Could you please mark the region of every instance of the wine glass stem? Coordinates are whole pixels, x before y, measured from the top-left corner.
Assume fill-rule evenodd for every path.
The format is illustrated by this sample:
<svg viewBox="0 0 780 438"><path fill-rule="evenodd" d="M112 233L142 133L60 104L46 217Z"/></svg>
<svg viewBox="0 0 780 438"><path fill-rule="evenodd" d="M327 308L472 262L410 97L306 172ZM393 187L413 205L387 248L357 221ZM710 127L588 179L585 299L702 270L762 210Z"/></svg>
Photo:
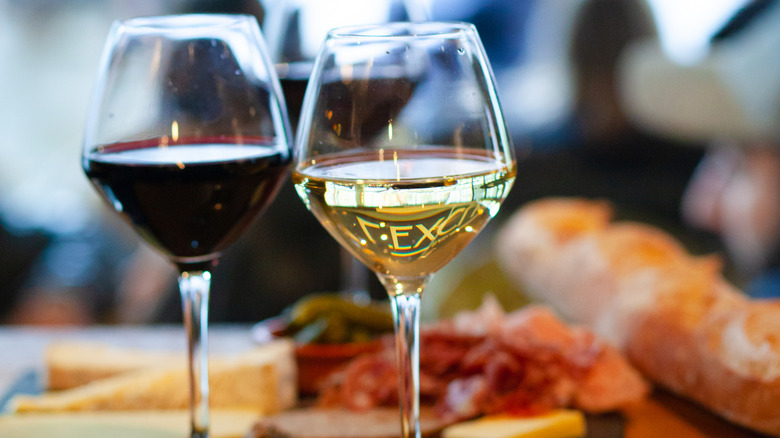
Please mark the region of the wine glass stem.
<svg viewBox="0 0 780 438"><path fill-rule="evenodd" d="M420 438L419 415L419 315L421 294L417 293L397 295L390 294L395 325L397 358L399 373L399 400L401 415L402 437L407 438Z"/></svg>
<svg viewBox="0 0 780 438"><path fill-rule="evenodd" d="M341 289L344 297L356 303L365 304L370 301L370 295L368 290L369 282L369 271L367 267L355 258L346 250L342 248L340 252L341 279L342 285Z"/></svg>
<svg viewBox="0 0 780 438"><path fill-rule="evenodd" d="M188 351L189 375L191 438L208 438L209 432L209 396L207 331L208 327L208 309L211 274L207 271L183 271L179 277L179 283L182 300L184 322L188 340Z"/></svg>

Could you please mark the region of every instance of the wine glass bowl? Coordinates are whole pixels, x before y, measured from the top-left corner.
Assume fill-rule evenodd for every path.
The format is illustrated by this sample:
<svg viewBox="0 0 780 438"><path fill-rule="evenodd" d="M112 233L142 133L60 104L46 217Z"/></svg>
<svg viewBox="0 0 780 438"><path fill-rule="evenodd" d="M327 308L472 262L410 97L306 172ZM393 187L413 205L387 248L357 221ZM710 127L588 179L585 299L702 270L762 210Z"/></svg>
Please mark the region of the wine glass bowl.
<svg viewBox="0 0 780 438"><path fill-rule="evenodd" d="M492 72L475 28L467 23L420 22L357 26L331 30L322 45L305 96L296 141L292 180L305 205L340 244L376 273L391 299L395 322L403 437L419 436L419 310L421 294L433 275L457 255L497 213L517 175L514 154L499 105Z"/></svg>
<svg viewBox="0 0 780 438"><path fill-rule="evenodd" d="M256 18L248 15L198 14L139 18L114 23L104 49L94 99L88 116L82 153L83 170L104 200L148 243L177 265L188 341L193 437L208 437L208 397L207 332L211 271L221 252L234 242L273 199L285 179L291 158L289 124L278 80L269 60Z"/></svg>
<svg viewBox="0 0 780 438"><path fill-rule="evenodd" d="M375 0L368 2L361 0L332 0L325 2L318 0L286 0L281 2L268 0L263 25L271 57L281 82L292 124L295 129L298 120L307 82L310 76L319 47L327 32L331 28L370 23L380 23L400 21L420 21L425 19L427 14L418 2L403 0Z"/></svg>
<svg viewBox="0 0 780 438"><path fill-rule="evenodd" d="M262 38L252 29L250 17L188 15L168 17L135 19L115 27L108 66L93 110L83 153L85 171L113 207L134 226L142 237L177 263L184 265L212 260L234 241L263 207L271 200L281 184L289 159L289 137L282 100L260 53L251 49ZM207 28L214 36L200 35ZM241 39L245 34L253 40Z"/></svg>

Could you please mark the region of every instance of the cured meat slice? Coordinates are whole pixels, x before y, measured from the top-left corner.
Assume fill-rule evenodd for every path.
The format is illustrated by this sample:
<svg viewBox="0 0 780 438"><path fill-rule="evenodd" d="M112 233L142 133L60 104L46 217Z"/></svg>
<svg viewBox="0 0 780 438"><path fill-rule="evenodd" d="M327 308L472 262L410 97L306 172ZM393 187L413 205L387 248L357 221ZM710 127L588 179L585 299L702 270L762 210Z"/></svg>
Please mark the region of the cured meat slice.
<svg viewBox="0 0 780 438"><path fill-rule="evenodd" d="M494 300L488 300L481 308L422 328L420 333L421 353L420 372L421 402L434 407L440 417L464 419L486 414L532 415L558 408L572 407L595 413L616 410L641 399L648 393L648 386L637 371L612 347L584 328L568 326L558 319L548 307L530 306L506 315ZM397 371L394 354L388 342L388 348L382 352L357 358L332 380L321 396L320 404L324 406L345 406L356 411L397 404Z"/></svg>

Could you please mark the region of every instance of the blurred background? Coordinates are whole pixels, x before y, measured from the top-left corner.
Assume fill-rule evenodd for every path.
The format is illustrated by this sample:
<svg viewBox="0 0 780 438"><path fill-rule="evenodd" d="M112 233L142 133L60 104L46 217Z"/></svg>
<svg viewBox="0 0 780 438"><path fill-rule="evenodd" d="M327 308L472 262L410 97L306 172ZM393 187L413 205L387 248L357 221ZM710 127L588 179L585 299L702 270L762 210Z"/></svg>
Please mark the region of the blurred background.
<svg viewBox="0 0 780 438"><path fill-rule="evenodd" d="M508 201L489 228L433 282L422 306L428 318L444 315L453 302L469 302L469 291L494 292L509 308L521 301L491 261L491 236L501 222L527 201L546 196L587 196L612 200L620 217L647 221L673 232L695 253L722 252L729 277L742 288L772 266L777 223L772 213L757 227L769 233L729 238L717 220L707 220L704 192L713 191L712 168L722 173L767 176L761 181L775 189L773 162L776 124L746 121L729 132L719 131L718 109L743 98L738 92L718 104L707 89L687 99L683 93L670 93L683 103L656 94L710 62L730 72L731 83L750 82L755 63L741 70L725 56L712 60L718 45L737 45L736 53L747 53L767 39L743 37L769 17L777 21L777 2L736 0L428 0L414 5L431 19L475 22L494 68L501 100L519 157L518 179ZM286 1L148 0L0 0L0 324L126 324L181 321L173 268L139 241L100 201L82 173L80 159L82 131L104 41L113 20L137 16L190 12L238 12L256 15L262 27ZM339 250L287 186L243 240L224 255L212 287L212 322L254 322L276 314L307 293L341 288ZM755 100L755 88L732 86ZM775 208L756 193L754 204ZM759 242L734 249L728 245L752 240ZM372 284L371 294L381 299L383 293ZM750 223L734 219L743 233ZM754 194L744 183L740 197ZM333 6L333 16L351 13ZM686 123L686 113L703 118ZM752 82L772 84L771 78L759 78ZM727 113L728 122L743 114Z"/></svg>

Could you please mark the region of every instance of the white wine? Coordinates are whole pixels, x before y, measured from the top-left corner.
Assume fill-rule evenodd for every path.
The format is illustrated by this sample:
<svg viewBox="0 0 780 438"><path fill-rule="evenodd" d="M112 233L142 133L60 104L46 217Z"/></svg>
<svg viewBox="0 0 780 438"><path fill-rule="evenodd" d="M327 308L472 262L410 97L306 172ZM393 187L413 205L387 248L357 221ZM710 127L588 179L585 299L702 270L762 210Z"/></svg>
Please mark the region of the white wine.
<svg viewBox="0 0 780 438"><path fill-rule="evenodd" d="M294 171L292 178L298 193L309 209L335 238L356 257L377 273L401 277L418 277L433 274L455 257L479 232L496 213L509 192L515 177L514 164L501 163L485 155L484 151L427 148L423 150L404 150L363 152L358 154L317 157L317 162L309 167Z"/></svg>

